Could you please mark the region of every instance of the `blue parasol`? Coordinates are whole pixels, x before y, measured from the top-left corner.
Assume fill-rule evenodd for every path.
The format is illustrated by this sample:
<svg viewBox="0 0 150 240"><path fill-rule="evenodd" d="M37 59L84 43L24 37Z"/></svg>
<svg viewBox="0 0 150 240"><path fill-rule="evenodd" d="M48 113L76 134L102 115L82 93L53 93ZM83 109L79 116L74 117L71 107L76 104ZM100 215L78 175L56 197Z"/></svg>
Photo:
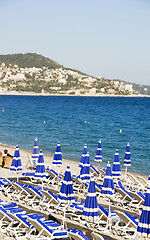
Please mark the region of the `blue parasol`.
<svg viewBox="0 0 150 240"><path fill-rule="evenodd" d="M120 179L121 177L121 170L120 166L119 153L117 149L116 151L114 159L114 162L112 168L112 175L114 179Z"/></svg>
<svg viewBox="0 0 150 240"><path fill-rule="evenodd" d="M87 145L85 143L83 151L79 165L80 168L84 167L83 166L84 159L86 158L87 150Z"/></svg>
<svg viewBox="0 0 150 240"><path fill-rule="evenodd" d="M109 208L108 223L108 224L111 229L111 225L110 221L111 219L110 204L110 198L113 197L111 196L115 194L113 180L111 171L111 167L108 161L106 172L106 175L105 175L103 184L102 188L101 193L102 194L105 196L109 198Z"/></svg>
<svg viewBox="0 0 150 240"><path fill-rule="evenodd" d="M46 178L46 174L45 169L44 159L42 150L41 148L39 155L38 162L36 168L35 175L34 173L34 178L39 179L41 179Z"/></svg>
<svg viewBox="0 0 150 240"><path fill-rule="evenodd" d="M83 165L80 171L80 179L84 182L91 180L90 179L90 165L89 158L89 154L87 151L86 157L84 159Z"/></svg>
<svg viewBox="0 0 150 240"><path fill-rule="evenodd" d="M130 150L130 146L129 141L126 148L126 150L124 159L124 163L122 163L126 166L125 175L125 180L127 176L127 167L131 166L131 161Z"/></svg>
<svg viewBox="0 0 150 240"><path fill-rule="evenodd" d="M22 167L20 155L19 148L17 144L15 151L13 159L11 164L10 171L16 172L17 174L17 183L18 181L18 172L21 172L22 171Z"/></svg>
<svg viewBox="0 0 150 240"><path fill-rule="evenodd" d="M94 178L92 175L88 190L88 193L85 201L84 208L82 214L85 219L85 220L93 222L97 221L99 217L99 210L97 200L95 184Z"/></svg>
<svg viewBox="0 0 150 240"><path fill-rule="evenodd" d="M38 159L39 155L39 151L38 146L37 138L36 136L34 146L31 158L32 158L32 161L36 164L34 164L36 167Z"/></svg>
<svg viewBox="0 0 150 240"><path fill-rule="evenodd" d="M71 167L67 166L67 170L66 170L64 178L60 191L58 198L58 201L59 199L60 203L65 204L64 211L64 218L63 225L64 227L65 220L65 216L66 206L69 205L75 201L73 188L71 175L70 168Z"/></svg>
<svg viewBox="0 0 150 240"><path fill-rule="evenodd" d="M101 161L102 163L102 151L101 144L101 140L99 140L99 142L97 150L95 157L94 161L95 159L95 161L100 163Z"/></svg>
<svg viewBox="0 0 150 240"><path fill-rule="evenodd" d="M150 184L148 181L148 184L147 193L146 193L144 205L142 211L138 225L137 232L138 236L142 238L142 237L146 239L150 239Z"/></svg>

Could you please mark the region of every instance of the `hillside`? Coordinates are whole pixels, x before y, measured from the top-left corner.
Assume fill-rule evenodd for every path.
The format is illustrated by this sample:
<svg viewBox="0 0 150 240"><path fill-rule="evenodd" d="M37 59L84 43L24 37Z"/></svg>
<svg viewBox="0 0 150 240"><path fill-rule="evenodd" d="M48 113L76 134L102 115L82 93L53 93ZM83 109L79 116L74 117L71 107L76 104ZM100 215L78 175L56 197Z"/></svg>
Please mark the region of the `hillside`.
<svg viewBox="0 0 150 240"><path fill-rule="evenodd" d="M40 68L44 66L45 67L49 67L47 68L53 69L62 67L63 66L54 61L41 55L34 53L27 53L23 54L14 54L0 55L0 66L3 63L5 63L8 68L9 64L13 65L17 65L22 68L31 68L33 67Z"/></svg>
<svg viewBox="0 0 150 240"><path fill-rule="evenodd" d="M141 94L146 95L150 95L150 86L146 86L142 85L134 84L116 79L112 80L101 78L93 77L76 70L64 67L58 63L50 59L38 54L34 53L28 53L24 54L16 54L0 55L0 93L3 94L11 93L11 94L19 92L55 94L80 95L92 96L111 95L137 95Z"/></svg>

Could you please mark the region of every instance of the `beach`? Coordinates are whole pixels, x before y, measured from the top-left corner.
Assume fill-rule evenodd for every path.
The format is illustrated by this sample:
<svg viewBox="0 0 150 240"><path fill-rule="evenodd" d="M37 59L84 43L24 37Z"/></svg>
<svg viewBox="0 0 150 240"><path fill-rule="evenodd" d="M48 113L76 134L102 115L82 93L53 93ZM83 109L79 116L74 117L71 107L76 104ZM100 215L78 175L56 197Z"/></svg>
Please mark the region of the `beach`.
<svg viewBox="0 0 150 240"><path fill-rule="evenodd" d="M67 166L70 166L71 172L71 173L75 175L79 175L79 170L80 172L79 166L79 162L73 161L66 159L63 158L62 162L62 166L60 168L60 172L65 172L67 168ZM29 158L27 157L31 156L32 152L27 150L19 149L20 150L20 154L21 158L22 166L23 171L22 172L32 172L35 170L31 170L31 169L25 166L27 165ZM45 166L49 167L57 171L58 171L58 168L52 165L53 156L48 155L43 153L44 156ZM0 175L6 178L16 177L15 174L15 173L9 171L11 170L4 168L0 168ZM0 144L0 150L7 149L10 154L13 155L15 150L15 147L9 146L8 145ZM144 175L142 175L135 173L131 173L135 176L139 175L143 177L147 180L148 180L148 176ZM122 175L126 174L124 173L126 172L122 171ZM21 178L21 172L20 175L19 175ZM98 166L93 165L96 167Z"/></svg>

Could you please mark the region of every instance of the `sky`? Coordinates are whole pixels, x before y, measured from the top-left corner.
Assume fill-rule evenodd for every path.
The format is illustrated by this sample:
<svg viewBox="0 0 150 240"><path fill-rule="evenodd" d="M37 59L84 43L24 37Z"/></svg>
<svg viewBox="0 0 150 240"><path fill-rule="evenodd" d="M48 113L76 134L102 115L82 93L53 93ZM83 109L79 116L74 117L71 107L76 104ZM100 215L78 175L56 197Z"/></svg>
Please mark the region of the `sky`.
<svg viewBox="0 0 150 240"><path fill-rule="evenodd" d="M150 0L57 0L0 0L0 54L24 53L31 52L37 53L50 58L66 67L77 69L87 74L98 77L103 77L111 79L118 79L141 84L150 85Z"/></svg>

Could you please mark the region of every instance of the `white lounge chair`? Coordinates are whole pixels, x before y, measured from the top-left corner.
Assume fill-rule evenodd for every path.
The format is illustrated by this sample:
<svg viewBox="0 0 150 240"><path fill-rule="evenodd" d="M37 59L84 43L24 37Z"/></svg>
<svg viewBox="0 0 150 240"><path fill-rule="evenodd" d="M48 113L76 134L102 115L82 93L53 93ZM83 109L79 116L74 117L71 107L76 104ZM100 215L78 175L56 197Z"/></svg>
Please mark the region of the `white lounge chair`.
<svg viewBox="0 0 150 240"><path fill-rule="evenodd" d="M136 236L137 228L138 224L138 220L137 217L134 217L127 213L119 211L115 211L118 216L119 216L122 221L117 222L115 226L113 228L113 233L117 235L122 236L129 239L134 239Z"/></svg>

